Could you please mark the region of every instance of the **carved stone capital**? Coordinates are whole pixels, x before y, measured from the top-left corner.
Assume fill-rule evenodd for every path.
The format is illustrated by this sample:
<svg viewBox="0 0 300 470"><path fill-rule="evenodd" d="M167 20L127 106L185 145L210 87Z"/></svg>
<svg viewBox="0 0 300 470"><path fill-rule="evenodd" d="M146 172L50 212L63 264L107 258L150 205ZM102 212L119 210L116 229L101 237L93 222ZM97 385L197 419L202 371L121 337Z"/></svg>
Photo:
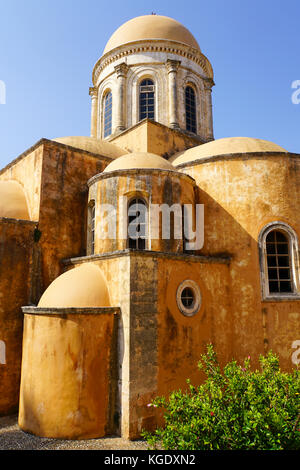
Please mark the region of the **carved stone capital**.
<svg viewBox="0 0 300 470"><path fill-rule="evenodd" d="M212 91L212 87L216 84L214 82L211 78L207 78L205 79L204 80L204 86L205 90Z"/></svg>
<svg viewBox="0 0 300 470"><path fill-rule="evenodd" d="M129 69L126 63L124 62L120 64L119 64L113 68L116 70L117 78L122 77L126 77L128 70Z"/></svg>
<svg viewBox="0 0 300 470"><path fill-rule="evenodd" d="M173 72L177 73L179 67L181 63L181 61L169 59L166 61L166 65L168 73Z"/></svg>
<svg viewBox="0 0 300 470"><path fill-rule="evenodd" d="M89 90L89 95L90 95L92 99L97 99L98 97L98 89L95 87L90 87Z"/></svg>

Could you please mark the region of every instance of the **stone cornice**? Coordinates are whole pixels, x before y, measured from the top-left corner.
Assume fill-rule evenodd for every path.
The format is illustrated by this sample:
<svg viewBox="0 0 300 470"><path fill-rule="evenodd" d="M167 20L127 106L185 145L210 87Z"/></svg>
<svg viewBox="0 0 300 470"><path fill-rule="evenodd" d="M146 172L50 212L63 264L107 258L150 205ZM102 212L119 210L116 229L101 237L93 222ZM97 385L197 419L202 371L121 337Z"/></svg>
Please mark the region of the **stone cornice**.
<svg viewBox="0 0 300 470"><path fill-rule="evenodd" d="M150 51L155 52L163 52L171 54L175 54L182 57L185 57L201 66L209 79L213 80L213 69L207 57L198 50L192 47L176 41L167 41L150 39L146 40L137 41L123 45L112 50L102 56L97 62L93 70L92 80L95 86L100 74L105 67L118 60L127 56L141 52L146 52Z"/></svg>
<svg viewBox="0 0 300 470"><path fill-rule="evenodd" d="M300 154L293 153L275 152L250 152L246 153L222 154L214 156L210 156L193 160L189 162L184 162L173 167L180 170L185 168L213 162L225 160L249 160L255 158L260 158L260 159L273 157L296 158L300 158Z"/></svg>
<svg viewBox="0 0 300 470"><path fill-rule="evenodd" d="M49 147L57 147L69 149L78 152L76 153L87 154L95 158L109 162L113 161L113 159L109 157L98 154L82 149L62 143L51 140L44 138L42 138L31 147L25 151L20 155L0 170L0 175L4 173L21 160L34 151L39 147L47 145Z"/></svg>
<svg viewBox="0 0 300 470"><path fill-rule="evenodd" d="M33 306L25 306L21 308L24 315L28 314L33 315L55 316L63 315L61 316L70 315L94 315L113 314L115 315L120 313L120 307L90 307L76 308L72 307L56 308L45 308Z"/></svg>
<svg viewBox="0 0 300 470"><path fill-rule="evenodd" d="M171 176L182 178L183 177L187 177L190 182L196 185L195 180L191 177L179 171L174 166L174 170L155 168L144 168L118 169L106 172L103 172L96 175L89 179L87 183L88 187L92 186L92 185L101 180L106 179L113 177L135 175L150 174L152 175L156 173L159 174L168 174Z"/></svg>
<svg viewBox="0 0 300 470"><path fill-rule="evenodd" d="M203 263L211 264L212 263L229 265L231 261L232 257L230 254L218 255L198 255L183 253L164 252L147 250L143 250L125 249L125 250L92 255L83 257L72 258L60 260L63 265L74 265L106 259L118 258L127 256L131 257L135 256L159 258L163 258L170 259L186 261L190 262Z"/></svg>

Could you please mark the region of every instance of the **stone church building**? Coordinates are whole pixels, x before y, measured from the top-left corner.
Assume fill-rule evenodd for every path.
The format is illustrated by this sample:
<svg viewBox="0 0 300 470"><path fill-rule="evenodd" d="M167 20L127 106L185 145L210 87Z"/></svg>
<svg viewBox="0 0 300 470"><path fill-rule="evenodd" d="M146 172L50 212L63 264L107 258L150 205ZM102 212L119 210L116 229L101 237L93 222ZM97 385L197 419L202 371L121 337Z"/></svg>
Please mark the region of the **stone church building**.
<svg viewBox="0 0 300 470"><path fill-rule="evenodd" d="M91 95L91 136L42 139L0 171L0 415L19 412L19 425L25 431L44 437L78 439L117 434L130 439L138 437L142 429L151 429L162 420L154 408L147 406L156 397L186 386L187 377L196 384L204 380L196 365L208 342L213 342L222 365L233 358L241 361L250 354L253 366L258 366L258 355L272 350L279 355L282 368L287 371L295 367L295 350L300 344L300 291L299 268L300 204L300 155L291 153L272 142L244 137L214 139L212 108L213 69L194 37L185 27L173 19L155 14L132 19L120 27L111 37L93 70ZM197 206L202 208L201 224L193 231L196 238L202 232L202 243L188 249L190 239L184 230L187 212L178 208L191 207L190 229L196 225ZM170 236L165 236L161 212L155 225L151 210L170 207L169 224L172 229L181 220L181 237L170 229Z"/></svg>

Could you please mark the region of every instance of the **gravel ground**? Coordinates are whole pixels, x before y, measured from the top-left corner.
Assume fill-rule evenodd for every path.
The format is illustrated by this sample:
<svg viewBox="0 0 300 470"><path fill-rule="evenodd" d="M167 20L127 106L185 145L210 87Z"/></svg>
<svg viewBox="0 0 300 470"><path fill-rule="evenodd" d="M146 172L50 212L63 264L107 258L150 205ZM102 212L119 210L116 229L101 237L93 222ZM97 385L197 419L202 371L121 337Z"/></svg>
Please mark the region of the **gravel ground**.
<svg viewBox="0 0 300 470"><path fill-rule="evenodd" d="M143 441L130 441L115 436L98 439L72 441L51 439L47 438L40 438L24 432L18 427L17 420L17 416L12 416L8 417L0 417L0 450L147 450L147 444Z"/></svg>

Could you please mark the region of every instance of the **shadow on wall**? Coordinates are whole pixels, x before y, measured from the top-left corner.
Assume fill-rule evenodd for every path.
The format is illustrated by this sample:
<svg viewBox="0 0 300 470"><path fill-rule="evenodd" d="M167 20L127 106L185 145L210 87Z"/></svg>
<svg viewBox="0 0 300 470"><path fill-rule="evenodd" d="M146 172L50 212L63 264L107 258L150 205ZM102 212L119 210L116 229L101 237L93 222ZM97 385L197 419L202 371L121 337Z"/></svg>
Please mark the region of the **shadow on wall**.
<svg viewBox="0 0 300 470"><path fill-rule="evenodd" d="M204 246L200 254L219 256L231 256L232 258L229 268L230 276L230 283L228 287L231 307L232 335L232 350L235 359L242 360L249 355L256 361L259 355L271 350L279 355L281 367L288 370L294 367L292 360L293 349L291 344L300 337L300 300L287 300L274 302L262 301L259 250L258 241L245 230L228 211L227 211L206 192L200 189L198 198L205 208L205 219ZM258 236L262 228L272 221L278 221L278 213L272 213L272 207L266 205L257 217L253 231ZM280 220L295 228L289 220L282 218ZM253 213L253 208L249 204L249 214ZM258 362L253 362L254 367L258 366ZM240 208L245 211L245 206Z"/></svg>

